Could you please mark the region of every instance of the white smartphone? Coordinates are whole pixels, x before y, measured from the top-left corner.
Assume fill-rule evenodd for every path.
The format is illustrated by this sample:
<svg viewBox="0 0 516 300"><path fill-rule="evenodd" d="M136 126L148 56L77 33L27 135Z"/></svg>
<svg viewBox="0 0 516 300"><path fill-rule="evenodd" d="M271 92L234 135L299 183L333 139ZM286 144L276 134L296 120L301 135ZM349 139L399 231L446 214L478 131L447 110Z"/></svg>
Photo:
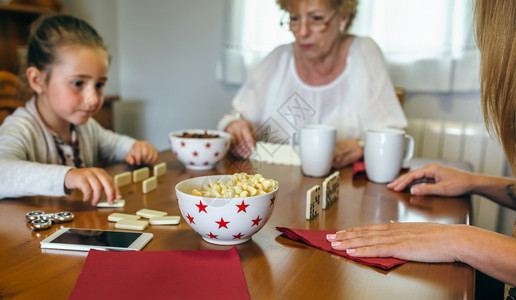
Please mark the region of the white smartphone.
<svg viewBox="0 0 516 300"><path fill-rule="evenodd" d="M104 230L86 229L66 228L62 228L40 242L41 248L54 249L88 251L91 249L104 250L127 251L140 251L153 237L153 233L139 232L116 231Z"/></svg>

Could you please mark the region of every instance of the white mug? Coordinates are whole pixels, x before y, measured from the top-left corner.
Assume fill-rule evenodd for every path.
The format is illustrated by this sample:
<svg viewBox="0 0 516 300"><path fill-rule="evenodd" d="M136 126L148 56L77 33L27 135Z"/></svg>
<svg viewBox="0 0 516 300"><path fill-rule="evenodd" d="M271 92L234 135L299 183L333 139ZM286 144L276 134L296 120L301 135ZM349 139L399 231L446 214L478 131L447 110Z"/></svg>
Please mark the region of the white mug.
<svg viewBox="0 0 516 300"><path fill-rule="evenodd" d="M368 179L374 182L381 183L386 183L395 179L398 175L403 164L407 163L413 157L414 141L410 135L406 134L404 130L391 128L369 129L366 134L364 152L364 160L366 172ZM404 155L404 149L405 139L408 143L406 152Z"/></svg>
<svg viewBox="0 0 516 300"><path fill-rule="evenodd" d="M314 124L302 126L298 132L294 132L290 139L290 146L293 151L300 156L301 166L303 174L314 177L322 177L329 174L331 168L336 140L336 128L328 125L320 125ZM295 136L299 134L299 153L294 147Z"/></svg>

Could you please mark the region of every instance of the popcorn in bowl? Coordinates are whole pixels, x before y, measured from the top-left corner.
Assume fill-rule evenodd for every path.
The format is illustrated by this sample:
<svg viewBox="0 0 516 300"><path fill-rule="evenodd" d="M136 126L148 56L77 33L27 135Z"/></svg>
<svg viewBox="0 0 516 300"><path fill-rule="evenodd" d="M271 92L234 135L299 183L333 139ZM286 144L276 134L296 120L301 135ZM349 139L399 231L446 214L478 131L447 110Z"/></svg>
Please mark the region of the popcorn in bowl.
<svg viewBox="0 0 516 300"><path fill-rule="evenodd" d="M246 173L237 173L232 175L231 175L229 180L223 181L222 179L212 183L205 184L202 191L195 189L192 191L192 195L205 197L230 198L240 197L242 198L252 196L263 195L274 191L278 185L277 181L270 179L265 179L261 174L249 175Z"/></svg>
<svg viewBox="0 0 516 300"><path fill-rule="evenodd" d="M232 175L220 175L197 177L185 180L177 184L175 188L180 210L184 218L191 228L203 237L205 241L215 244L226 245L240 244L250 240L252 235L259 231L265 224L271 216L274 206L279 186L276 180L263 178L260 174L248 175L244 173L239 173Z"/></svg>
<svg viewBox="0 0 516 300"><path fill-rule="evenodd" d="M199 129L191 129L189 130L180 130L169 133L169 138L173 154L184 164L187 169L196 170L208 170L214 168L215 164L225 157L229 149L231 141L231 135L223 131Z"/></svg>

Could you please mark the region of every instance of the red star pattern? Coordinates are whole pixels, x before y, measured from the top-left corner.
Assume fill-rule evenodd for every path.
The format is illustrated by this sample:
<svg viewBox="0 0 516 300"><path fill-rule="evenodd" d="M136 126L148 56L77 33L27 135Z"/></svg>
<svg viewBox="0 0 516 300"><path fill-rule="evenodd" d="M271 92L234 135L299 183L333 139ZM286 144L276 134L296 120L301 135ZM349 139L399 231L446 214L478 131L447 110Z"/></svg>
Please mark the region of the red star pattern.
<svg viewBox="0 0 516 300"><path fill-rule="evenodd" d="M193 166L194 164L195 166L195 163L191 161L190 162L189 164Z"/></svg>
<svg viewBox="0 0 516 300"><path fill-rule="evenodd" d="M209 162L207 161L205 162L204 163L205 166L209 165Z"/></svg>
<svg viewBox="0 0 516 300"><path fill-rule="evenodd" d="M194 151L193 154L194 157L197 157L198 156L198 152L196 151Z"/></svg>
<svg viewBox="0 0 516 300"><path fill-rule="evenodd" d="M244 235L243 236L241 232L240 231L237 235L233 235L233 239L241 239Z"/></svg>
<svg viewBox="0 0 516 300"><path fill-rule="evenodd" d="M220 226L218 227L219 229L223 227L227 229L228 229L227 224L231 222L227 221L224 221L222 217L220 221L214 221Z"/></svg>
<svg viewBox="0 0 516 300"><path fill-rule="evenodd" d="M199 208L199 212L200 214L203 210L206 214L207 213L206 208L209 205L205 205L201 202L203 201L201 199L199 204L194 204Z"/></svg>
<svg viewBox="0 0 516 300"><path fill-rule="evenodd" d="M184 146L186 145L184 141L183 141L180 143L182 147L186 147Z"/></svg>
<svg viewBox="0 0 516 300"><path fill-rule="evenodd" d="M194 217L190 216L188 212L187 216L188 220L189 220L190 224L195 224L194 219Z"/></svg>
<svg viewBox="0 0 516 300"><path fill-rule="evenodd" d="M242 202L240 205L235 205L240 209L236 212L238 213L242 211L246 213L246 208L250 205L246 204L245 203L243 199Z"/></svg>
<svg viewBox="0 0 516 300"><path fill-rule="evenodd" d="M206 148L210 148L211 146L211 144L210 143L206 143L205 147L206 145Z"/></svg>
<svg viewBox="0 0 516 300"><path fill-rule="evenodd" d="M238 243L248 239L253 234L249 234L245 231L248 230L253 231L253 227L256 226L255 232L257 230L265 224L265 218L269 215L267 214L262 217L263 213L255 214L252 203L249 201L246 203L245 199L240 199L234 204L237 208L237 216L241 211L243 214L236 218L244 218L243 222L251 222L246 229L242 231L235 231L240 229L235 227L236 221L230 216L222 216L217 213L210 206L210 211L207 210L208 206L204 199L197 199L200 201L189 205L195 205L197 209L191 207L184 217L187 221L189 225L195 227L199 221L198 216L202 219L202 212L206 212L206 217L212 220L207 220L209 224L213 224L208 227L212 231L201 233L201 235L206 239L221 241L235 241L232 243ZM268 200L264 199L266 204L269 200L272 206L275 203L276 195L271 195ZM250 211L246 210L250 207Z"/></svg>
<svg viewBox="0 0 516 300"><path fill-rule="evenodd" d="M259 217L261 216L258 215L258 217L256 219L252 220L253 224L251 227L256 226L254 225L258 226L260 221L264 219Z"/></svg>
<svg viewBox="0 0 516 300"><path fill-rule="evenodd" d="M220 156L219 155L219 152L215 152L214 155L216 157Z"/></svg>

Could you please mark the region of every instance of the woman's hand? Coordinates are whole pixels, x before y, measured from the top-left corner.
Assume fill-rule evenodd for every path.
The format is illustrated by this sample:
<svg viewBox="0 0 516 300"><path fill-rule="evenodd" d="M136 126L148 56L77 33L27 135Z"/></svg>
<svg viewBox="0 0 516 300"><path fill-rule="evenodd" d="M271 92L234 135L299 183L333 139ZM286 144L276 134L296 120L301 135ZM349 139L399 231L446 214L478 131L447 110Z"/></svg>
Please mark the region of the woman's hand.
<svg viewBox="0 0 516 300"><path fill-rule="evenodd" d="M346 166L360 159L363 155L363 151L359 144L357 140L345 140L336 142L335 150L333 155L332 168L341 168Z"/></svg>
<svg viewBox="0 0 516 300"><path fill-rule="evenodd" d="M424 178L431 178L435 180L435 183L430 183L422 185L415 185L411 187L410 192L413 195L428 195L451 196L459 196L471 192L474 186L474 180L477 176L475 174L464 172L449 168L436 164L431 164L423 168L412 171L401 176L386 186L395 191L401 191L407 187L412 182L417 179Z"/></svg>
<svg viewBox="0 0 516 300"><path fill-rule="evenodd" d="M143 141L136 141L131 148L129 152L126 156L126 162L131 165L135 165L148 164L150 165L155 163L157 159L158 155L158 150L154 146L147 142Z"/></svg>
<svg viewBox="0 0 516 300"><path fill-rule="evenodd" d="M376 224L357 227L327 235L327 239L335 250L346 250L349 256L362 257L393 257L413 261L438 263L439 262L463 262L496 279L515 285L516 281L514 277L516 266L516 240L510 237L473 226L463 225L451 225L431 223L391 223L389 224Z"/></svg>
<svg viewBox="0 0 516 300"><path fill-rule="evenodd" d="M332 248L336 250L346 250L350 256L365 257L393 257L401 259L424 262L452 262L460 260L457 256L456 247L465 246L466 242L461 242L461 238L467 239L469 227L465 225L447 225L431 223L391 223L387 224L372 224L340 231L333 235L328 235L327 240L332 243Z"/></svg>
<svg viewBox="0 0 516 300"><path fill-rule="evenodd" d="M247 120L239 120L231 122L226 128L225 131L232 135L234 139L232 142L230 150L231 153L239 158L246 159L250 157L252 153L252 149L255 143L255 140L251 131L251 126Z"/></svg>
<svg viewBox="0 0 516 300"><path fill-rule="evenodd" d="M79 189L83 194L83 201L86 202L91 200L91 204L94 206L99 202L103 192L106 196L108 203L113 204L115 199L121 199L121 194L112 177L102 169L98 168L82 168L80 169L70 169L65 176L65 188L72 190L75 189Z"/></svg>

